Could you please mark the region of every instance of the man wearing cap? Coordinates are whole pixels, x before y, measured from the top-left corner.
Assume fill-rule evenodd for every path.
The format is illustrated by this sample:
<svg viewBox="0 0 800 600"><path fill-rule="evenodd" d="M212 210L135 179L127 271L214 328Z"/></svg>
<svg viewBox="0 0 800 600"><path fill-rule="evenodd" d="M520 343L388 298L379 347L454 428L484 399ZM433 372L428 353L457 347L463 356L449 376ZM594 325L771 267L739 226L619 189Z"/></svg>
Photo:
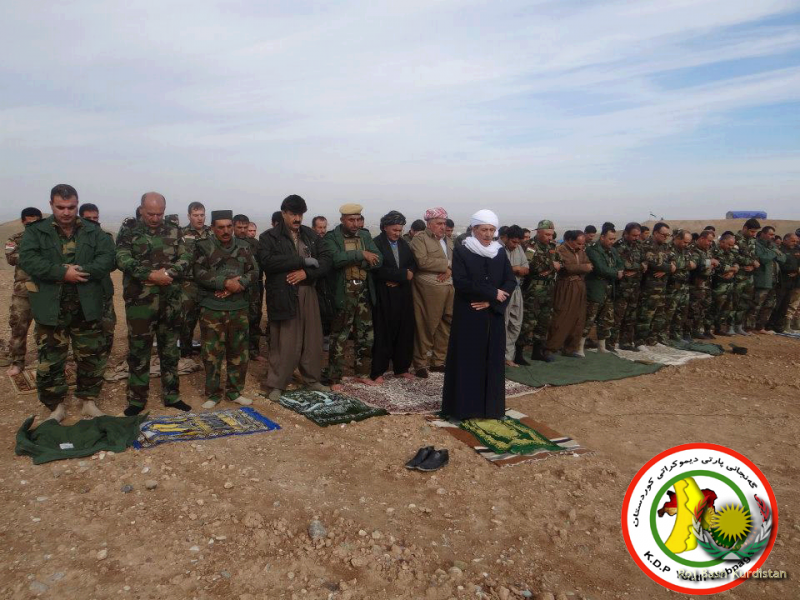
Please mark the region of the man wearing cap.
<svg viewBox="0 0 800 600"><path fill-rule="evenodd" d="M193 269L190 264L180 282L183 296L182 319L180 329L180 356L188 357L196 353L192 347L193 335L199 318L200 304L200 291L194 280ZM210 228L205 225L206 212L203 204L196 201L190 203L188 207L188 215L189 224L181 229L181 234L189 257L194 257L194 246L197 241L207 239L211 234Z"/></svg>
<svg viewBox="0 0 800 600"><path fill-rule="evenodd" d="M554 235L553 221L544 219L538 223L535 235L526 251L529 272L523 285L523 320L517 346L521 350L528 344L533 344L532 359L551 362L555 359L548 353L545 346L552 315L554 286L556 275L561 266L553 241Z"/></svg>
<svg viewBox="0 0 800 600"><path fill-rule="evenodd" d="M294 371L298 368L308 390L325 391L330 389L320 383L322 368L322 327L318 297L316 289L330 269L330 255L326 253L318 233L301 223L307 210L306 202L300 195L292 194L283 200L276 224L259 236L258 260L265 277L265 293L269 316L269 369L260 386L272 401L278 401L292 379Z"/></svg>
<svg viewBox="0 0 800 600"><path fill-rule="evenodd" d="M117 239L116 256L117 266L123 273L123 297L125 302L129 349L127 362L129 371L126 416L138 415L144 408L148 400L150 377L150 365L154 336L160 361L162 396L165 406L188 412L192 408L180 400L177 368L180 356L177 343L179 334L176 327L181 321L183 296L180 281L190 266L192 258L187 251L180 230L177 215L164 216L166 205L164 196L155 192L144 193L141 199L139 219L130 219L124 222Z"/></svg>
<svg viewBox="0 0 800 600"><path fill-rule="evenodd" d="M234 235L234 223L232 210L220 210L210 213L213 236L195 243L194 268L195 281L201 289L201 300L200 324L202 339L202 356L205 369L205 394L208 399L202 406L207 409L212 408L222 400L221 375L223 358L225 359L227 378L224 395L228 400L244 406L250 405L253 401L242 396L248 365L249 313L252 295L251 290L257 287L258 268L250 245L246 240Z"/></svg>
<svg viewBox="0 0 800 600"><path fill-rule="evenodd" d="M356 204L346 204L340 207L340 225L326 234L323 243L324 250L331 256L332 268L328 277L335 312L331 327L331 338L327 376L333 391L342 390L341 382L344 366L344 347L352 330L354 334L354 365L355 381L369 385L377 385L370 377L372 369L372 348L374 340L372 309L376 301L374 285L371 272L381 267L383 259L369 232L361 228L363 206Z"/></svg>
<svg viewBox="0 0 800 600"><path fill-rule="evenodd" d="M373 313L374 337L371 378L380 384L391 362L394 374L407 379L415 378L408 371L413 359L414 315L412 285L416 264L409 245L401 236L406 219L399 211L391 211L382 217L380 223L381 233L374 240L376 246L383 257L383 265L372 273L375 284L376 302Z"/></svg>
<svg viewBox="0 0 800 600"><path fill-rule="evenodd" d="M453 241L445 236L447 213L441 206L427 210L425 214L426 230L414 236L411 242L411 249L414 255L418 269L413 281L413 296L416 330L415 334L413 368L418 377L425 378L429 377L429 371L444 372L453 312L454 290L452 280L452 271Z"/></svg>
<svg viewBox="0 0 800 600"><path fill-rule="evenodd" d="M752 330L755 326L755 316L752 311L754 300L754 272L760 265L756 253L756 237L762 227L757 219L751 218L746 221L741 230L735 236L735 240L737 256L737 262L740 267L734 278L733 296L734 318L733 333L741 335L748 335L746 330Z"/></svg>

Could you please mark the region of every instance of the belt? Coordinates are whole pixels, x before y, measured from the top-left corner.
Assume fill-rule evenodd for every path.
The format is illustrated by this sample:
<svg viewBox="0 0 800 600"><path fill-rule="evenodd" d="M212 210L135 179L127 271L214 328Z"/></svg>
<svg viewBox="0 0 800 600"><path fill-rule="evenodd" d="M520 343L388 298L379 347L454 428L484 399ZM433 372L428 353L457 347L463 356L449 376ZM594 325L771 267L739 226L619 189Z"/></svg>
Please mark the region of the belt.
<svg viewBox="0 0 800 600"><path fill-rule="evenodd" d="M353 279L351 280L346 280L347 285L348 284L357 285L363 285L365 282L365 280L361 280Z"/></svg>

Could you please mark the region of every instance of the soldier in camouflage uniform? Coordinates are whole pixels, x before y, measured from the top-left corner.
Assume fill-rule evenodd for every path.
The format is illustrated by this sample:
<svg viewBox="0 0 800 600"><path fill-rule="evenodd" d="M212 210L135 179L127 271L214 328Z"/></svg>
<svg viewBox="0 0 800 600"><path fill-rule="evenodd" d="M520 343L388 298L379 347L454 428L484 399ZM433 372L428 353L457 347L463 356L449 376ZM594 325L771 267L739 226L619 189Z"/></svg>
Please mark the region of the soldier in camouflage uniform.
<svg viewBox="0 0 800 600"><path fill-rule="evenodd" d="M761 334L766 333L766 325L776 304L776 286L780 280L780 265L786 261L786 255L776 245L774 241L774 228L766 226L760 232L756 241L756 256L759 262L759 266L754 272L754 305L751 312L754 316L754 331Z"/></svg>
<svg viewBox="0 0 800 600"><path fill-rule="evenodd" d="M182 357L188 357L196 354L192 345L194 331L199 318L200 308L200 291L194 280L193 270L190 264L181 280L182 296L182 306L183 318L180 329L180 353ZM192 257L194 256L194 246L197 241L206 239L211 235L210 228L205 225L205 206L199 202L191 202L188 207L189 225L181 229L181 234L188 254Z"/></svg>
<svg viewBox="0 0 800 600"><path fill-rule="evenodd" d="M27 349L27 341L28 331L33 317L28 296L29 276L18 266L20 242L24 233L24 230L15 234L6 242L5 254L8 264L15 267L13 288L11 302L9 309L9 325L11 332L11 339L9 345L9 355L11 367L8 371L9 377L21 373L24 368ZM23 228L42 219L42 214L40 210L34 207L24 208L21 214L21 220Z"/></svg>
<svg viewBox="0 0 800 600"><path fill-rule="evenodd" d="M372 308L376 300L371 272L381 266L383 259L370 234L358 226L362 208L359 204L346 204L340 207L341 224L327 233L323 241L323 251L331 255L333 267L329 276L330 289L334 299L335 313L332 325L327 379L331 382L331 390L340 391L343 372L344 347L350 333L354 328L355 360L354 370L357 382L372 386L379 385L370 378L372 349L374 338L372 319Z"/></svg>
<svg viewBox="0 0 800 600"><path fill-rule="evenodd" d="M262 274L259 266L257 266L254 285L248 288L249 303L248 314L249 344L249 352L250 360L264 361L264 358L259 355L260 338L262 334L260 327L262 316L261 303L263 288L261 284ZM246 215L238 214L233 217L234 234L236 238L249 247L253 256L257 256L258 242L254 237L250 237L248 233L250 221Z"/></svg>
<svg viewBox="0 0 800 600"><path fill-rule="evenodd" d="M718 264L714 271L712 299L712 308L717 335L728 336L732 335L729 329L734 319L734 301L733 292L735 283L734 278L739 269L739 258L738 253L735 249L735 238L733 234L727 233L720 237L715 254Z"/></svg>
<svg viewBox="0 0 800 600"><path fill-rule="evenodd" d="M551 220L542 220L538 224L536 232L525 254L529 262L529 273L523 285L523 320L517 343L521 348L531 343L533 347L532 359L552 362L554 359L546 349L545 344L552 316L554 287L556 275L561 266L555 246L552 242L554 234L554 226Z"/></svg>
<svg viewBox="0 0 800 600"><path fill-rule="evenodd" d="M93 417L103 415L95 403L101 392L107 356L103 349L105 343L101 325L103 310L103 279L108 276L114 265L114 246L106 234L94 223L78 218L78 194L72 186L60 184L52 189L50 199L52 217L28 225L20 243L19 266L30 276L29 299L36 324L35 335L38 349L37 388L40 401L52 411L50 418L60 422L67 415L63 404L68 390L65 374L65 367L70 345L77 364L77 385L75 396L83 401L82 414Z"/></svg>
<svg viewBox="0 0 800 600"><path fill-rule="evenodd" d="M587 312L583 335L584 341L588 336L592 327L596 325L597 345L598 352L615 351L615 345L610 341L614 336L614 311L615 283L622 278L624 270L624 263L614 247L616 239L616 232L612 226L602 230L600 237L591 246L587 247L586 254L593 266L592 271L586 276L585 281L587 294Z"/></svg>
<svg viewBox="0 0 800 600"><path fill-rule="evenodd" d="M245 240L233 235L235 224L231 210L220 210L211 212L212 236L195 244L194 267L195 280L202 290L200 324L202 335L202 353L205 370L205 394L208 398L202 408L212 408L222 400L221 375L223 358L225 360L227 377L225 395L228 400L244 406L252 404L251 400L242 396L248 365L248 319L251 291L256 285L258 270L250 244Z"/></svg>
<svg viewBox="0 0 800 600"><path fill-rule="evenodd" d="M660 222L653 226L652 236L643 244L644 260L647 268L643 278L642 291L639 303L635 333L637 346L645 344L652 346L658 343L666 343L669 324L667 320L666 305L666 291L669 273L674 273L676 269L674 253L672 247L668 242L671 235L670 227L665 223Z"/></svg>
<svg viewBox="0 0 800 600"><path fill-rule="evenodd" d="M719 262L714 256L714 231L704 230L690 247L693 262L698 266L690 273L690 308L688 312L688 323L692 337L700 339L714 339L712 302L711 279L715 269Z"/></svg>
<svg viewBox="0 0 800 600"><path fill-rule="evenodd" d="M747 335L746 329L751 331L754 327L754 316L752 312L754 297L754 284L753 279L754 271L760 266L756 254L756 237L761 227L759 222L755 219L749 219L744 225L742 230L736 234L735 239L738 263L740 267L734 278L734 323L733 332L742 335Z"/></svg>
<svg viewBox="0 0 800 600"><path fill-rule="evenodd" d="M691 341L691 328L688 322L688 313L690 294L690 286L689 281L691 272L697 267L693 254L688 248L692 238L690 232L680 229L675 235L672 244L675 261L676 269L669 277L667 286L666 305L667 321L669 329L669 337L674 340L680 340Z"/></svg>
<svg viewBox="0 0 800 600"><path fill-rule="evenodd" d="M154 336L157 341L160 364L163 402L166 406L189 412L192 408L180 400L177 368L179 357L177 324L181 322L182 295L180 281L192 261L181 236L177 215L164 217L166 201L161 194L151 192L142 195L140 220L130 219L124 222L117 240L117 266L123 273L123 297L125 301L129 348L128 357L129 374L127 396L129 405L125 410L125 416L136 415L144 409L148 399L150 375L150 362Z"/></svg>
<svg viewBox="0 0 800 600"><path fill-rule="evenodd" d="M639 240L641 227L639 223L631 222L626 225L622 238L616 242L614 246L623 263L623 277L618 281L614 307L614 326L612 336L609 340L612 345L619 343L620 349L631 351L638 351L635 343L635 327L638 304L641 291L641 280L645 267L642 246Z"/></svg>
<svg viewBox="0 0 800 600"><path fill-rule="evenodd" d="M116 316L113 299L114 295L114 287L110 275L103 280L104 303L104 310L102 327L106 341L104 351L109 358L113 346L116 324ZM89 203L85 203L80 206L79 211L79 216L100 226L99 219L99 209L95 204ZM114 240L112 234L105 232L113 244Z"/></svg>

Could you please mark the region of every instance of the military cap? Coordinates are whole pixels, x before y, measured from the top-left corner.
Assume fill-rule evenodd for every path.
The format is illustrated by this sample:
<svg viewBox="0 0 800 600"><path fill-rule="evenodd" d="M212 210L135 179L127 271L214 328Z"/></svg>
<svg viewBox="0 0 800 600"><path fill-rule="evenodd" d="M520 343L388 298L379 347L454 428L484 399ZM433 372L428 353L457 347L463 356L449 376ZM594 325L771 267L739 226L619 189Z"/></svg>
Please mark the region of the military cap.
<svg viewBox="0 0 800 600"><path fill-rule="evenodd" d="M233 220L233 214L232 210L219 210L211 212L211 224L218 220Z"/></svg>
<svg viewBox="0 0 800 600"><path fill-rule="evenodd" d="M363 207L359 204L353 203L349 203L341 206L339 210L342 216L349 215L359 215L363 212Z"/></svg>
<svg viewBox="0 0 800 600"><path fill-rule="evenodd" d="M537 224L537 229L554 229L554 225L552 221L550 220L542 220Z"/></svg>

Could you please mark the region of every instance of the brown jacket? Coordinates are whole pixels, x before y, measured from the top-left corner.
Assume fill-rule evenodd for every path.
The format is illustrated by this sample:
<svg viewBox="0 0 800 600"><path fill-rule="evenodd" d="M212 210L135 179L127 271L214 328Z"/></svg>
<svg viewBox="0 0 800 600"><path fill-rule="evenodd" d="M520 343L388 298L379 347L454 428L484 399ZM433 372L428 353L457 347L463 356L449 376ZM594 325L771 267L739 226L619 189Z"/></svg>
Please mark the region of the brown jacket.
<svg viewBox="0 0 800 600"><path fill-rule="evenodd" d="M558 280L565 280L570 281L584 278L592 269L592 265L584 250L572 250L565 242L557 247L557 252L561 259L562 267L558 273Z"/></svg>
<svg viewBox="0 0 800 600"><path fill-rule="evenodd" d="M452 285L452 277L440 283L436 278L440 274L446 272L451 266L454 246L452 239L444 237L449 253L445 255L439 240L428 229L415 235L410 245L416 261L418 269L415 275L421 282L431 285Z"/></svg>

